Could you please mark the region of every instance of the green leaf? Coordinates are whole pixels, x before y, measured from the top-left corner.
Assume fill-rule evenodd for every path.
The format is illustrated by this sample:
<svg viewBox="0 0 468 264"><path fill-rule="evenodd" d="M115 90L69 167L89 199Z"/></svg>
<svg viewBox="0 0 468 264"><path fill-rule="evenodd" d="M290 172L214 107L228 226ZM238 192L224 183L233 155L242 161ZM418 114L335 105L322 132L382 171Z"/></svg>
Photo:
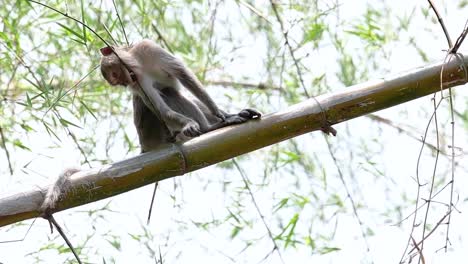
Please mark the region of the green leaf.
<svg viewBox="0 0 468 264"><path fill-rule="evenodd" d="M307 236L305 239L305 244L310 247L313 251L316 249L316 243L314 239L310 236Z"/></svg>
<svg viewBox="0 0 468 264"><path fill-rule="evenodd" d="M312 41L316 41L321 39L325 30L326 30L326 25L322 23L313 23L315 24L311 24L304 34L304 43L306 43Z"/></svg>
<svg viewBox="0 0 468 264"><path fill-rule="evenodd" d="M234 226L233 230L231 232L230 238L232 239L236 237L239 233L242 228L238 226Z"/></svg>
<svg viewBox="0 0 468 264"><path fill-rule="evenodd" d="M140 242L142 237L139 235L135 235L128 233L129 236L133 239L139 242Z"/></svg>
<svg viewBox="0 0 468 264"><path fill-rule="evenodd" d="M88 24L86 23L84 7L84 2L85 1L81 0L80 3L81 18L83 19L80 21L84 24ZM85 26L83 24L82 27L82 34L83 38L82 38L84 41L83 45L87 46L87 42L86 44L87 38L87 31Z"/></svg>
<svg viewBox="0 0 468 264"><path fill-rule="evenodd" d="M31 107L32 107L32 103L31 99L28 92L27 94L26 92L26 106Z"/></svg>
<svg viewBox="0 0 468 264"><path fill-rule="evenodd" d="M285 164L283 164L283 165L295 162L295 161L299 161L301 157L298 153L293 152L284 150L280 151L281 156L280 157L280 161Z"/></svg>
<svg viewBox="0 0 468 264"><path fill-rule="evenodd" d="M108 242L111 246L120 251L121 249L121 244L119 240L117 240L114 236L114 239L112 240L107 239Z"/></svg>
<svg viewBox="0 0 468 264"><path fill-rule="evenodd" d="M86 40L83 36L83 35L70 28L65 25L64 25L59 22L55 22L60 26L67 32L72 34L78 38L80 40L75 40L79 43L85 44Z"/></svg>
<svg viewBox="0 0 468 264"><path fill-rule="evenodd" d="M87 110L87 112L91 114L96 121L98 119L96 115L94 114L94 110L91 110L85 102L80 99L78 100L81 105Z"/></svg>
<svg viewBox="0 0 468 264"><path fill-rule="evenodd" d="M45 122L41 123L43 124L46 130L49 135L53 135L57 140L61 141L60 139L54 131L54 129L53 129Z"/></svg>
<svg viewBox="0 0 468 264"><path fill-rule="evenodd" d="M63 118L59 118L60 123L66 127L69 125L79 128L83 128L75 124L70 121L67 120Z"/></svg>
<svg viewBox="0 0 468 264"><path fill-rule="evenodd" d="M296 226L299 219L299 215L297 212L290 220L288 224L285 229L287 229L289 226L289 231L286 237L286 242L284 248L287 248L289 244L294 243L293 237Z"/></svg>
<svg viewBox="0 0 468 264"><path fill-rule="evenodd" d="M326 254L336 251L340 251L341 249L342 248L334 247L326 247L319 249L319 253L323 255Z"/></svg>
<svg viewBox="0 0 468 264"><path fill-rule="evenodd" d="M279 203L274 206L275 209L272 211L275 213L282 208L287 205L287 204L289 200L289 198L283 198Z"/></svg>
<svg viewBox="0 0 468 264"><path fill-rule="evenodd" d="M31 151L31 149L23 144L19 139L15 139L13 142L13 143L15 146L25 150Z"/></svg>
<svg viewBox="0 0 468 264"><path fill-rule="evenodd" d="M468 0L464 0L460 1L460 2L458 6L458 8L460 8L461 9L466 7L467 5L468 7Z"/></svg>
<svg viewBox="0 0 468 264"><path fill-rule="evenodd" d="M30 126L27 124L24 123L20 125L23 129L24 130L28 132L36 132L36 130L35 130Z"/></svg>

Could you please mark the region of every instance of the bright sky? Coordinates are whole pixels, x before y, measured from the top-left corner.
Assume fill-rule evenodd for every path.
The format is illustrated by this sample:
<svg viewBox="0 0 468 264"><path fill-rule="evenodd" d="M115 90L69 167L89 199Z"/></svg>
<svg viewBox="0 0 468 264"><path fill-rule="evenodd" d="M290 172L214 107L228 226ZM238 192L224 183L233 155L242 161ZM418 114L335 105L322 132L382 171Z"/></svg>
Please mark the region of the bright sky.
<svg viewBox="0 0 468 264"><path fill-rule="evenodd" d="M242 204L256 222L249 232L234 240L228 239L232 226L209 227L207 231L196 227L196 222L206 222L226 215L226 205L231 203L237 194L225 192L222 183L226 180L232 180L232 185L242 187L241 177L235 169L227 171L212 166L186 176L168 180L161 183L151 224L146 227L145 220L153 186L148 186L108 199L55 214L58 221L63 224L72 241L82 241L95 230L96 234L87 245L94 264L102 261L99 256L115 256L116 263L152 263L145 247L149 246L159 254L160 249L167 263L192 263L196 260L206 263L259 263L272 247L270 239L263 239L240 254L244 247L243 239L261 238L266 232L250 199L244 199ZM365 164L346 164L347 158L344 152L337 151L342 166L353 169L355 175L347 175L354 199L364 208L359 211L362 221L376 233L367 240L371 252L366 252L366 245L348 200L344 201L350 213L341 215L325 226L315 225L316 230L328 230L331 235L336 227L333 245L342 249L335 253L323 255L311 255L309 250L304 248L281 250L285 263L394 263L398 263L408 238L410 222L405 222L403 228L392 226L400 216L376 214L383 207L400 204L404 193L409 201L415 199L416 185L413 180L420 144L391 128L378 125L365 118L359 118L334 127L339 131L350 131L350 135L341 132L338 138L330 138L335 147L347 148L362 144L363 137L373 150L381 148L381 156L371 158L372 162L380 163L387 181L377 180L368 171L371 167ZM79 164L80 156L67 138L61 148L50 148L50 143L38 134L29 138L34 153L26 154L18 161L14 177L0 177L0 193L14 193L51 183L56 175L65 168ZM466 198L467 170L457 170L456 192L459 196L458 208L462 213L454 213L451 225L451 251L434 253L444 245L444 237L440 231L426 245L426 263L461 263L466 259L468 230L465 226L468 222ZM431 23L419 14L420 2L426 7L426 1L398 1L390 2L395 14L409 14L416 9L413 25L420 25L420 30L413 26L412 34L419 45L435 61L443 59L446 42L442 35L437 39L425 29L440 30L439 25ZM48 222L39 218L25 241L0 245L0 263L34 263L34 258L26 255L39 249L39 245L44 245L50 236ZM433 110L429 96L421 99L376 113L399 123L409 125L422 136L428 119L421 119L421 112L429 113ZM287 179L288 169L283 167L284 178L272 179L269 187L254 193L272 230L280 230L274 225L276 218L271 216L271 209L279 200L292 192L300 193L310 189L300 186L295 190L285 190L285 186L291 186L292 179ZM392 48L392 56L381 62L390 65L389 72L396 73L423 65L418 55L403 42ZM246 71L255 75L257 66L256 49L262 49L260 41L248 38L244 56L230 63L225 70ZM445 1L446 9L441 8L447 26L454 39L461 30L467 18L466 9L461 10L451 1ZM336 61L336 55L332 47L321 49L311 55L316 58L310 66L311 71L332 73L337 71L325 61ZM269 148L250 154L241 163L253 183L262 183L264 167L257 164L261 153ZM341 19L351 21L360 18L367 4L377 1L343 1L340 10ZM299 137L300 145L312 146L309 155L329 155L322 135L317 132L314 136L306 135ZM7 228L0 229L0 240L19 239L32 221L25 221L23 227ZM67 253L59 256L51 250L38 255L47 263L61 263L72 255ZM461 113L466 109L467 85L454 89L457 94L456 107ZM328 176L329 191L345 192L336 174ZM457 145L466 151L468 147L466 128L457 130ZM131 238L129 234L144 234L147 229L155 239L149 242L144 238L139 242ZM430 173L434 162L427 154L423 162L423 173ZM137 154L126 154L122 146L121 151L115 151L111 157L117 161ZM110 247L108 241L113 241L113 236L121 237L121 251ZM113 212L98 212L90 217L87 211L100 209L109 203ZM448 159L441 156L439 167L441 171L448 170ZM263 263L282 263L275 252ZM429 217L433 222L440 218L442 210L434 210ZM362 48L359 42L351 42L345 47L350 50ZM318 213L311 208L307 208L301 213L309 217ZM110 124L103 122L100 129L92 133L102 134ZM7 175L7 163L2 159L1 164L2 175ZM33 160L26 172L20 168L27 161ZM222 91L216 91L209 91L222 101ZM305 225L297 227L306 235L309 231ZM449 114L444 107L440 115L441 120ZM468 158L461 156L456 161L467 164ZM468 43L462 45L462 52L468 50ZM384 73L370 73L376 79ZM329 159L324 166L335 166ZM175 194L177 198L175 204L170 196ZM221 16L230 10L220 10ZM444 133L450 133L449 127L445 127ZM437 200L447 201L447 195ZM105 151L102 147L97 146L97 151ZM127 129L134 136L133 127ZM412 212L404 209L404 216ZM365 156L366 152L355 154ZM55 242L62 243L59 237Z"/></svg>

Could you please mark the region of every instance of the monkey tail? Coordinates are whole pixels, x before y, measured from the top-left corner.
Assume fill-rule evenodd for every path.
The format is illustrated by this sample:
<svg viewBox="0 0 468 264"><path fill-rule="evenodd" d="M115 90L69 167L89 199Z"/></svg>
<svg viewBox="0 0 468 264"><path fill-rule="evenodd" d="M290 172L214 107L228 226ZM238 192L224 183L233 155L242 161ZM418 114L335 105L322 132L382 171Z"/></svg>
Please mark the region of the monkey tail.
<svg viewBox="0 0 468 264"><path fill-rule="evenodd" d="M69 177L80 170L74 168L70 168L65 170L60 174L55 183L51 185L48 189L43 202L40 208L42 212L46 212L54 208L57 202L63 194L67 192L70 187L70 182Z"/></svg>

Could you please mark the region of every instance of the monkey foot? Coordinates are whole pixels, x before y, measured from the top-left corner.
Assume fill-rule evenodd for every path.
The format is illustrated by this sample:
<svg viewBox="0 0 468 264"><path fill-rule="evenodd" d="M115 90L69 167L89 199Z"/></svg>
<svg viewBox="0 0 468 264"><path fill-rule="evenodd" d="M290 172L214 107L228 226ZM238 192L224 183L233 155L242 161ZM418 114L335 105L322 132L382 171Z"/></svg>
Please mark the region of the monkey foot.
<svg viewBox="0 0 468 264"><path fill-rule="evenodd" d="M187 136L188 137L196 137L201 135L202 133L198 124L194 122L192 122L185 125L185 126L182 130L183 135Z"/></svg>
<svg viewBox="0 0 468 264"><path fill-rule="evenodd" d="M253 109L243 109L237 114L240 116L247 119L257 119L261 117L261 113Z"/></svg>

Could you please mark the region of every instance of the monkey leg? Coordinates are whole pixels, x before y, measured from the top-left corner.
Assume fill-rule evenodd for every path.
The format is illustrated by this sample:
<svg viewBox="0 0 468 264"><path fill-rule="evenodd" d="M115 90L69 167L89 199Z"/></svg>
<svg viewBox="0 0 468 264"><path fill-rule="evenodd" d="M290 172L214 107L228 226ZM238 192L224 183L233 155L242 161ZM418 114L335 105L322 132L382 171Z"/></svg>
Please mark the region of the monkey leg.
<svg viewBox="0 0 468 264"><path fill-rule="evenodd" d="M247 109L249 108L241 110L238 114L229 114L225 113L225 117L224 123L228 123L225 125L237 124L245 122L251 119L257 119L261 117L261 113L253 109Z"/></svg>
<svg viewBox="0 0 468 264"><path fill-rule="evenodd" d="M201 128L200 130L200 125L194 121L191 121L184 126L181 132L182 133L186 136L189 137L196 137L201 135L202 133Z"/></svg>

